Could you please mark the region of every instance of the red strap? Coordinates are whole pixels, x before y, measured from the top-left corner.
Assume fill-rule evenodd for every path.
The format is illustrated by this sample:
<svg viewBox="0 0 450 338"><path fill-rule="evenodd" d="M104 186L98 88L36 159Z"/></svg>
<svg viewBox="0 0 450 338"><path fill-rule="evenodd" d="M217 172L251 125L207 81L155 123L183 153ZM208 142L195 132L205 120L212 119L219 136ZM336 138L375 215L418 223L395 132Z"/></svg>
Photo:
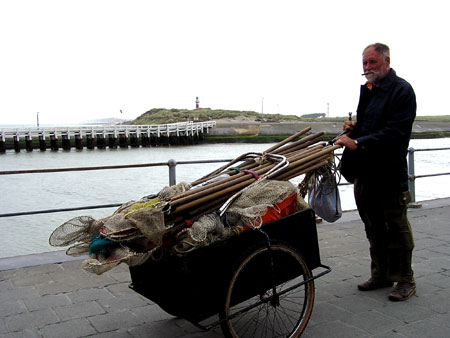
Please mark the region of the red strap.
<svg viewBox="0 0 450 338"><path fill-rule="evenodd" d="M243 169L243 172L248 173L250 173L257 181L259 178L258 174L254 171L245 169L244 171Z"/></svg>

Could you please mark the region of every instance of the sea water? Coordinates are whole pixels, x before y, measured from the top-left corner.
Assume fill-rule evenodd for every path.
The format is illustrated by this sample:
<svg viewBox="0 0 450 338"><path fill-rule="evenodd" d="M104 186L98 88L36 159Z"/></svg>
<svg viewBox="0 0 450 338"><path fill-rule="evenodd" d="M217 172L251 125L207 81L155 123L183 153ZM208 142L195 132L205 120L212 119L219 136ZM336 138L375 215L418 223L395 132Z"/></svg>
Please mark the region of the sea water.
<svg viewBox="0 0 450 338"><path fill-rule="evenodd" d="M8 175L0 175L0 187L1 191L0 214L121 203L139 199L144 196L158 192L169 184L168 166L154 167L50 173ZM274 144L205 144L202 145L141 148L129 148L58 151L7 152L0 155L0 171L15 170L84 167L168 162L172 158L178 162L185 161L232 159L247 152L262 152ZM116 208L86 210L0 218L0 258L58 250L48 244L48 238L54 229L71 218L84 215L99 218L111 215ZM422 175L449 172L450 150L419 152L415 153L415 175ZM416 201L446 197L450 195L447 189L450 183L450 175L416 179ZM176 167L176 182L192 182L226 163L204 163L202 164L181 164ZM410 145L416 149L450 147L450 138L443 139L412 140ZM340 188L343 210L355 209L352 186L343 184ZM296 184L302 180L302 176L291 180Z"/></svg>

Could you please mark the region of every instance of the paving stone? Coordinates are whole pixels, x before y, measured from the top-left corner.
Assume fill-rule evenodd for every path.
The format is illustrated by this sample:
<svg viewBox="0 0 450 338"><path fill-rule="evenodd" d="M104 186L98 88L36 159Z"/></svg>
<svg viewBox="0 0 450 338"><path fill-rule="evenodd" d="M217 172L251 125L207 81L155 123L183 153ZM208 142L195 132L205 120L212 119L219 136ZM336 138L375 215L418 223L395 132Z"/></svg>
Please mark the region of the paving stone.
<svg viewBox="0 0 450 338"><path fill-rule="evenodd" d="M34 311L40 309L42 309L51 308L55 306L59 306L71 304L71 302L69 298L65 295L63 294L59 294L61 295L48 295L37 298L29 299L24 300L24 302L27 307L29 311Z"/></svg>
<svg viewBox="0 0 450 338"><path fill-rule="evenodd" d="M432 321L428 320L422 320L406 325L402 326L396 329L396 332L400 333L409 338L439 338L450 337L450 328L437 324Z"/></svg>
<svg viewBox="0 0 450 338"><path fill-rule="evenodd" d="M450 313L450 301L449 303L450 295L450 289L445 289L447 290L443 290L436 292L431 298L430 296L426 297L420 297L420 306L428 308L436 313L441 314ZM450 314L449 317L450 320Z"/></svg>
<svg viewBox="0 0 450 338"><path fill-rule="evenodd" d="M108 313L100 315L89 317L88 319L90 322L98 332L105 332L118 329L130 328L135 326L144 324L144 321L136 316L129 310L124 310L126 311Z"/></svg>
<svg viewBox="0 0 450 338"><path fill-rule="evenodd" d="M63 321L80 318L84 318L105 313L105 311L97 302L93 301L88 302L80 303L63 306L54 307L53 309L60 319Z"/></svg>
<svg viewBox="0 0 450 338"><path fill-rule="evenodd" d="M367 311L361 313L343 318L342 321L349 324L349 325L357 327L366 331L372 334L377 334L381 331L385 332L396 328L404 324L399 320L385 315L379 312L375 311Z"/></svg>
<svg viewBox="0 0 450 338"><path fill-rule="evenodd" d="M0 318L0 334L8 332L8 327L7 329L6 324L3 318ZM3 313L2 314L3 316Z"/></svg>
<svg viewBox="0 0 450 338"><path fill-rule="evenodd" d="M317 324L329 322L331 321L342 320L347 317L353 316L353 313L333 304L322 302L324 303L318 303L314 304L313 314L310 320L310 324L316 325Z"/></svg>
<svg viewBox="0 0 450 338"><path fill-rule="evenodd" d="M0 292L4 292L12 289L13 287L11 280L5 279L7 280L1 280L0 278Z"/></svg>
<svg viewBox="0 0 450 338"><path fill-rule="evenodd" d="M174 316L169 314L164 311L156 304L150 304L145 306L132 308L131 310L137 317L142 319L145 322L154 321L169 320L174 318Z"/></svg>
<svg viewBox="0 0 450 338"><path fill-rule="evenodd" d="M425 319L427 319L433 316L433 312L426 308L422 306L420 299L414 300L414 304L411 300L404 302L393 302L389 301L384 307L374 310L374 312L378 312L390 317L398 320L406 324Z"/></svg>
<svg viewBox="0 0 450 338"><path fill-rule="evenodd" d="M76 292L71 292L67 294L67 295L74 304L79 303L96 300L114 298L114 295L111 294L107 289L108 288L101 287L98 287L94 288L90 288L82 289Z"/></svg>
<svg viewBox="0 0 450 338"><path fill-rule="evenodd" d="M203 331L189 323L180 319L171 319L165 323L163 322L155 322L149 323L130 329L129 332L134 338L160 338L158 337L173 338L179 337L188 338L218 338L223 337L223 334L219 327L208 331Z"/></svg>
<svg viewBox="0 0 450 338"><path fill-rule="evenodd" d="M45 265L40 265L28 267L21 268L20 270L16 270L15 278L21 278L27 276L33 276L40 275L62 270L62 268L61 264L43 264ZM30 259L32 256L31 254Z"/></svg>
<svg viewBox="0 0 450 338"><path fill-rule="evenodd" d="M90 336L88 337L97 338L130 338L134 337L126 330L123 330L119 329L118 330L110 331L103 333L101 333Z"/></svg>
<svg viewBox="0 0 450 338"><path fill-rule="evenodd" d="M59 318L49 309L44 309L31 312L5 317L5 321L7 326L10 331L17 331L25 329L41 328L42 327L49 324L54 324L59 322Z"/></svg>
<svg viewBox="0 0 450 338"><path fill-rule="evenodd" d="M27 329L18 331L14 332L11 332L3 334L0 334L0 338L41 338L41 337L35 329Z"/></svg>
<svg viewBox="0 0 450 338"><path fill-rule="evenodd" d="M341 299L332 301L331 304L333 304L343 308L350 312L355 314L374 309L381 308L383 305L383 303L365 296L361 293L362 294L357 294L344 297Z"/></svg>
<svg viewBox="0 0 450 338"><path fill-rule="evenodd" d="M12 300L8 301L5 301L0 303L0 311L1 315L5 317L10 315L19 314L27 311L27 309L24 304L22 300Z"/></svg>
<svg viewBox="0 0 450 338"><path fill-rule="evenodd" d="M39 274L34 274L25 276L17 277L11 280L14 286L22 287L31 286L38 284L45 283L49 278L47 274L43 273Z"/></svg>
<svg viewBox="0 0 450 338"><path fill-rule="evenodd" d="M24 299L28 299L37 298L39 297L39 293L37 291L34 287L21 287L17 288L14 288L10 290L8 290L4 292L0 292L0 303L4 302L9 301Z"/></svg>
<svg viewBox="0 0 450 338"><path fill-rule="evenodd" d="M386 332L382 332L372 335L370 335L370 338L405 338L405 336L398 333L394 331L388 331Z"/></svg>
<svg viewBox="0 0 450 338"><path fill-rule="evenodd" d="M368 337L369 333L357 327L351 326L341 321L330 321L330 322L318 324L319 325L308 325L302 334L302 338L332 337L335 338L349 338Z"/></svg>
<svg viewBox="0 0 450 338"><path fill-rule="evenodd" d="M439 325L443 326L448 327L450 328L450 316L448 313L444 313L444 314L435 315L431 320L432 321Z"/></svg>
<svg viewBox="0 0 450 338"><path fill-rule="evenodd" d="M133 294L120 296L120 297L107 298L97 300L100 305L109 312L121 312L124 310L141 307L148 305L150 301L144 298L139 296L135 293Z"/></svg>
<svg viewBox="0 0 450 338"><path fill-rule="evenodd" d="M427 238L419 239L415 238L415 246L417 250L423 249L427 249L434 248L438 246L444 245L448 244L444 241L439 239L433 238Z"/></svg>
<svg viewBox="0 0 450 338"><path fill-rule="evenodd" d="M428 283L432 284L441 289L440 292L443 288L444 289L448 290L450 287L450 280L447 275L443 274L441 272L437 273L430 273L427 277L426 279ZM437 270L437 269L438 268L434 269Z"/></svg>
<svg viewBox="0 0 450 338"><path fill-rule="evenodd" d="M86 319L76 319L62 322L57 324L48 325L40 329L40 333L43 338L62 338L60 337L68 338L72 338L85 337L96 333L95 329L90 324Z"/></svg>

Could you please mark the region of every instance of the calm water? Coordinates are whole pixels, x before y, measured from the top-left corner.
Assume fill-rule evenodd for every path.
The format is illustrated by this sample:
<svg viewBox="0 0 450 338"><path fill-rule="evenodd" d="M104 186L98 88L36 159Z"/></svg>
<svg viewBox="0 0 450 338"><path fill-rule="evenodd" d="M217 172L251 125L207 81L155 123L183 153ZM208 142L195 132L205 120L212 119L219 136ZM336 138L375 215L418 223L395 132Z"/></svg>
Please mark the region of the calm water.
<svg viewBox="0 0 450 338"><path fill-rule="evenodd" d="M168 184L168 167L163 167L144 168L43 174L1 175L0 180L1 196L0 213L4 213L97 205L98 204L121 203L137 199L149 194L156 193ZM38 169L147 163L154 162L166 162L170 159L181 161L208 159L231 159L247 152L262 152L272 144L212 144L180 147L141 148L70 151L46 152L38 151L0 154L0 170ZM61 224L75 216L87 215L98 218L110 215L116 208L87 210L60 213L0 218L0 232L1 238L0 257L7 257L62 249L49 246L48 239L52 231ZM449 172L450 151L416 152L416 175ZM424 178L416 180L416 201L425 200L450 196L446 188L450 183L450 175L431 178ZM185 181L190 182L220 167L223 163L177 166L177 182ZM410 145L417 149L445 147L450 147L450 138L427 140L412 140ZM340 191L344 210L355 209L352 186L341 186ZM297 183L302 179L299 177L292 182Z"/></svg>

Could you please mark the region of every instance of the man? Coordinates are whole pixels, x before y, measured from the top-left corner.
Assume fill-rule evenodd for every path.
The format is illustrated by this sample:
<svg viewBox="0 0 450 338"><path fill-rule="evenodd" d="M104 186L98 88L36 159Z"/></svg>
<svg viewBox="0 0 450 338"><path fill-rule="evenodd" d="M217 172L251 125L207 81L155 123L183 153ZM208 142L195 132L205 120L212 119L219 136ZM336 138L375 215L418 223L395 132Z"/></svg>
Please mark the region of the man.
<svg viewBox="0 0 450 338"><path fill-rule="evenodd" d="M371 267L371 278L357 287L363 292L391 286L396 282L396 286L389 295L389 300L400 301L408 299L417 292L411 265L414 242L411 228L407 216L407 204L411 201L408 189L407 163L406 158L412 127L416 113L416 103L415 94L410 84L396 75L394 69L390 68L390 56L389 47L380 43L374 43L365 48L363 52L363 68L367 83L361 87L360 98L357 110L357 121L345 121L343 128L347 133L337 139L336 144L345 146L341 164L341 173L349 182L354 183L354 192L357 208L364 225L370 247Z"/></svg>

